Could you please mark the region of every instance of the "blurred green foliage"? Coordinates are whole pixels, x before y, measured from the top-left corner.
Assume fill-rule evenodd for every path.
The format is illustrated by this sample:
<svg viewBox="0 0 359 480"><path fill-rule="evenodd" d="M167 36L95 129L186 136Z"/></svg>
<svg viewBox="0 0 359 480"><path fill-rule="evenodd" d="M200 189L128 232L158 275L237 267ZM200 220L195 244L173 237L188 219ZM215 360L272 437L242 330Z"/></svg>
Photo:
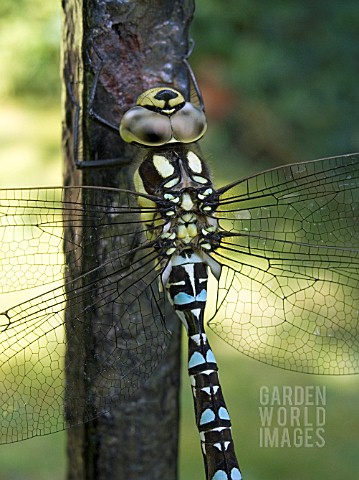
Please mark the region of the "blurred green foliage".
<svg viewBox="0 0 359 480"><path fill-rule="evenodd" d="M347 153L359 150L359 119L357 78L359 73L359 8L357 0L302 2L251 0L226 0L225 4L216 0L198 0L192 31L196 45L191 59L200 83L215 73L213 80L231 98L230 104L224 107L225 115L211 121L210 126L216 126L213 143L207 137L208 149L216 159L226 143L229 158L238 163L238 154L248 164L259 157L263 165L280 164L289 161ZM58 2L38 0L2 0L0 7L0 64L4 66L0 81L0 96L22 99L36 97L36 102L58 101L60 89L59 67L60 12Z"/></svg>
<svg viewBox="0 0 359 480"><path fill-rule="evenodd" d="M252 0L226 0L225 4L216 0L198 0L192 31L196 45L191 60L208 103L222 110L221 115L214 114L214 119L210 119L210 133L205 140L206 148L214 159L221 157L225 147L227 164L243 163L243 176L248 168L252 170L253 161L258 162L258 168L300 160L359 151L359 120L357 79L359 70L359 7L356 0L303 2ZM36 102L58 101L60 89L59 66L60 15L58 2L38 0L2 0L0 7L0 64L4 66L0 81L0 96L21 99L36 98ZM205 89L208 81L227 96L227 103L221 106L222 96ZM212 110L207 108L210 118Z"/></svg>
<svg viewBox="0 0 359 480"><path fill-rule="evenodd" d="M60 91L60 69L59 65L60 53L60 6L58 2L52 0L48 1L38 0L2 0L0 4L0 63L3 67L0 79L0 97L34 101L38 103L58 102Z"/></svg>
<svg viewBox="0 0 359 480"><path fill-rule="evenodd" d="M219 2L215 0L198 0L192 31L196 44L193 54L193 63L197 64L202 78L213 77L213 70L217 75L217 82L230 93L233 100L226 115L219 119L219 136L228 138L226 157L237 164L242 160L252 170L253 161L261 162L258 168L290 162L359 151L359 91L357 86L359 71L359 3L355 0L341 0L308 2L249 0ZM212 143L207 137L209 151L217 157L222 152L215 146L224 144L216 137Z"/></svg>

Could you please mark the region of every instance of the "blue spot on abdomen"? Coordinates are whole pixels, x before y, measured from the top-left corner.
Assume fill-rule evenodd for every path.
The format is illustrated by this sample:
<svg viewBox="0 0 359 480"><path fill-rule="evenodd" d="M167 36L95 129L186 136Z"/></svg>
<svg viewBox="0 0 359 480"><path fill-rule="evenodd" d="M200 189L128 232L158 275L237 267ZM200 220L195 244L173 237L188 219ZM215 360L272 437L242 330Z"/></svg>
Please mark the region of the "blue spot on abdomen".
<svg viewBox="0 0 359 480"><path fill-rule="evenodd" d="M195 301L195 299L193 296L183 292L181 292L174 296L173 301L175 305L185 305L191 303Z"/></svg>
<svg viewBox="0 0 359 480"><path fill-rule="evenodd" d="M205 360L203 356L198 352L194 352L189 361L188 368L192 368L194 367L205 363Z"/></svg>
<svg viewBox="0 0 359 480"><path fill-rule="evenodd" d="M228 412L224 407L220 407L218 411L219 418L223 420L230 420L230 418Z"/></svg>
<svg viewBox="0 0 359 480"><path fill-rule="evenodd" d="M200 425L203 425L209 423L214 420L215 420L215 415L213 411L209 409L207 409L202 413L200 421Z"/></svg>
<svg viewBox="0 0 359 480"><path fill-rule="evenodd" d="M242 480L242 476L240 470L237 468L233 468L231 471L231 480Z"/></svg>
<svg viewBox="0 0 359 480"><path fill-rule="evenodd" d="M181 292L177 294L173 297L173 301L175 305L184 305L189 304L195 302L206 302L207 298L207 292L206 290L202 290L198 295L194 296L184 292Z"/></svg>
<svg viewBox="0 0 359 480"><path fill-rule="evenodd" d="M207 362L212 363L216 363L216 360L212 351L210 350L208 350L206 356L206 358Z"/></svg>
<svg viewBox="0 0 359 480"><path fill-rule="evenodd" d="M202 290L196 297L196 301L202 302L206 302L207 298L207 290Z"/></svg>
<svg viewBox="0 0 359 480"><path fill-rule="evenodd" d="M212 478L212 480L228 480L228 477L226 473L222 470L218 470Z"/></svg>

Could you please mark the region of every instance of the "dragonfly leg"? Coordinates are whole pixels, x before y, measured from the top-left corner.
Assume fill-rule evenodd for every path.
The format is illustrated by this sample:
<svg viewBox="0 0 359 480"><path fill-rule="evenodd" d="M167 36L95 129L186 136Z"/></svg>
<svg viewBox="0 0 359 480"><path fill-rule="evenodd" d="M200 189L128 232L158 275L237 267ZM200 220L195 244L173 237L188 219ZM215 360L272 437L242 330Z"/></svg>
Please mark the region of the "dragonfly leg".
<svg viewBox="0 0 359 480"><path fill-rule="evenodd" d="M73 143L73 161L77 169L96 168L117 167L127 165L130 163L129 158L112 158L92 160L88 160L80 159L79 150L79 145L80 141L79 134L79 127L81 108L79 101L75 97L73 90L73 80L66 81L66 87L68 95L73 105L74 110ZM95 66L88 53L87 54L88 61L94 72L94 81L90 92L87 113L89 117L98 123L116 133L120 142L122 141L119 134L119 127L98 114L95 110L93 106L99 79L103 66L103 61L97 51L94 49L100 60L99 66Z"/></svg>
<svg viewBox="0 0 359 480"><path fill-rule="evenodd" d="M88 107L87 111L89 116L94 120L103 126L119 134L119 124L111 122L97 113L94 108L94 102L96 94L98 82L104 65L104 61L93 43L92 42L92 47L97 56L99 60L99 64L95 65L87 49L86 52L87 60L94 72L94 79L89 96Z"/></svg>
<svg viewBox="0 0 359 480"><path fill-rule="evenodd" d="M202 95L193 70L188 60L188 58L192 50L191 48L190 50L186 57L183 58L183 62L185 65L188 71L190 78L192 84L195 92L198 99L200 109L204 112L204 104Z"/></svg>

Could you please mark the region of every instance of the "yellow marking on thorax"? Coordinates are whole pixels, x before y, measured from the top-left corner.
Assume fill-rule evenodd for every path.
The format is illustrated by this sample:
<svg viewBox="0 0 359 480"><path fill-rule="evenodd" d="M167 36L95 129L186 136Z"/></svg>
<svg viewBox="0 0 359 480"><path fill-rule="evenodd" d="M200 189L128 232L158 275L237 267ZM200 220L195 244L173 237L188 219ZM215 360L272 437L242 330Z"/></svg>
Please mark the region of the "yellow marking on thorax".
<svg viewBox="0 0 359 480"><path fill-rule="evenodd" d="M190 243L198 234L198 232L197 227L195 223L191 223L187 225L188 226L182 224L178 225L177 232L177 238L185 243Z"/></svg>
<svg viewBox="0 0 359 480"><path fill-rule="evenodd" d="M173 166L165 156L159 155L153 155L153 164L155 167L158 173L164 178L166 178L174 174L174 168Z"/></svg>
<svg viewBox="0 0 359 480"><path fill-rule="evenodd" d="M187 213L183 215L178 219L177 232L177 238L183 242L183 243L188 244L192 242L194 238L198 236L197 221L197 217L193 214Z"/></svg>
<svg viewBox="0 0 359 480"><path fill-rule="evenodd" d="M208 179L204 177L200 176L192 176L193 180L199 183L204 184L208 182Z"/></svg>
<svg viewBox="0 0 359 480"><path fill-rule="evenodd" d="M190 196L188 193L184 193L182 196L181 207L183 210L189 211L193 209L194 205Z"/></svg>
<svg viewBox="0 0 359 480"><path fill-rule="evenodd" d="M201 161L197 155L194 152L190 151L189 151L187 155L188 164L190 169L194 172L197 173L201 173L202 171L202 165Z"/></svg>
<svg viewBox="0 0 359 480"><path fill-rule="evenodd" d="M135 189L138 193L147 194L141 177L138 170L136 170L133 178ZM138 205L142 208L154 208L156 207L156 203L151 200L144 197L139 196L137 199ZM150 213L151 216L154 213Z"/></svg>
<svg viewBox="0 0 359 480"><path fill-rule="evenodd" d="M165 184L164 185L165 188L169 188L173 187L178 184L180 180L178 179L180 178L176 177Z"/></svg>

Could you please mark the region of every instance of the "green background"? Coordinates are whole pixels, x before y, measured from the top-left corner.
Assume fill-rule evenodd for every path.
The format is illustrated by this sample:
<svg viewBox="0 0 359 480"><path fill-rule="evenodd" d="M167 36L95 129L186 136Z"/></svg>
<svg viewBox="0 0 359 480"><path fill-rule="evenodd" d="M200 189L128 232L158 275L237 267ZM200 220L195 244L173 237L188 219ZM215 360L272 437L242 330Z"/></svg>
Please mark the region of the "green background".
<svg viewBox="0 0 359 480"><path fill-rule="evenodd" d="M214 179L218 185L280 164L359 151L358 79L359 75L359 5L357 0L301 2L297 1L233 0L198 0L195 18L191 32L196 44L191 60L204 96L210 126L202 145L214 172ZM211 343L218 361L223 388L233 423L236 450L245 478L253 480L289 479L298 480L351 480L359 477L358 442L359 438L358 377L334 378L295 374L258 363L239 354L222 342L213 339ZM1 187L61 184L60 136L61 132L59 64L60 15L58 2L38 0L2 0L0 8L0 136ZM325 385L327 389L325 444L324 448L259 448L259 390L263 386ZM59 434L0 447L0 480L65 479L65 434ZM184 367L183 372L180 475L181 480L204 479L203 466L192 410L192 401Z"/></svg>

